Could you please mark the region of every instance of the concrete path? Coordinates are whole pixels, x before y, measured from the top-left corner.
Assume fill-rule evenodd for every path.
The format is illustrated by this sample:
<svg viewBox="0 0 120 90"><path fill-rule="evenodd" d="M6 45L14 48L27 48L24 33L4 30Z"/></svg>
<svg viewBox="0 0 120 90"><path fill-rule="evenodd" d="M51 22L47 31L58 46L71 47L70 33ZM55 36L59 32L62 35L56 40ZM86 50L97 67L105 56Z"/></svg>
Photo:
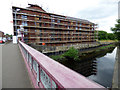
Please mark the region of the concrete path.
<svg viewBox="0 0 120 90"><path fill-rule="evenodd" d="M20 52L18 45L16 44L8 43L10 44L3 45L2 48L2 88L32 88L32 86L29 78L28 75L23 59L23 58Z"/></svg>

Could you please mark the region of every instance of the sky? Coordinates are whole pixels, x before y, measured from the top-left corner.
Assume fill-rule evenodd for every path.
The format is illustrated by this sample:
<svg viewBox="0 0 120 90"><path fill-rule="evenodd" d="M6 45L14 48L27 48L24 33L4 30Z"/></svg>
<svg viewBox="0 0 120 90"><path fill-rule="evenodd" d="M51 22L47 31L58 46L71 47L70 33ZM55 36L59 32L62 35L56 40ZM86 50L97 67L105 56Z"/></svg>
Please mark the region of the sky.
<svg viewBox="0 0 120 90"><path fill-rule="evenodd" d="M110 28L115 26L114 25L116 24L116 20L118 19L118 1L120 0L2 0L0 3L0 12L1 10L0 17L0 21L1 19L0 26L0 31L2 31L9 34L13 34L13 23L10 22L14 19L12 19L12 6L27 7L29 2L31 4L36 4L40 6L45 10L48 12L52 13L59 14L67 16L76 17L76 18L85 19L97 24L98 24L98 26L97 30L103 30L109 33L111 33L111 32Z"/></svg>

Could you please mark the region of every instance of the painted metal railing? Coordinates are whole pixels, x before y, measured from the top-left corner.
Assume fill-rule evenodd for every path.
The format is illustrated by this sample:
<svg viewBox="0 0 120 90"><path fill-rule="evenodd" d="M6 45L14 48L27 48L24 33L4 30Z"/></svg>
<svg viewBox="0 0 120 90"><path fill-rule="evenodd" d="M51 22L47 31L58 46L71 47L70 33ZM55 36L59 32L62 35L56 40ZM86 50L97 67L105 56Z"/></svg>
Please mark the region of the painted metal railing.
<svg viewBox="0 0 120 90"><path fill-rule="evenodd" d="M20 41L19 42L19 47L24 59L29 75L30 78L35 89L36 88L101 88L105 89L104 87L92 81L91 81L85 77L68 68L52 59L29 46L24 43Z"/></svg>

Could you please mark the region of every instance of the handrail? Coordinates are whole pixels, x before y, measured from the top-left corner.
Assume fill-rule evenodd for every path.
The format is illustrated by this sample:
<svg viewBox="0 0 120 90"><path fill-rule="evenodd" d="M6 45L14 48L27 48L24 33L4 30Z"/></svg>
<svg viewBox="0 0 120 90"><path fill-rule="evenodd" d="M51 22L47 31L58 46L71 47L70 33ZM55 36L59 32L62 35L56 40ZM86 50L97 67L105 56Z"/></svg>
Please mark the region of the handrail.
<svg viewBox="0 0 120 90"><path fill-rule="evenodd" d="M31 47L20 41L19 42L19 47L24 58L27 69L28 69L29 75L32 81L34 87L37 88L101 88L105 89L104 87L90 80L74 71L68 68L52 59L36 50Z"/></svg>

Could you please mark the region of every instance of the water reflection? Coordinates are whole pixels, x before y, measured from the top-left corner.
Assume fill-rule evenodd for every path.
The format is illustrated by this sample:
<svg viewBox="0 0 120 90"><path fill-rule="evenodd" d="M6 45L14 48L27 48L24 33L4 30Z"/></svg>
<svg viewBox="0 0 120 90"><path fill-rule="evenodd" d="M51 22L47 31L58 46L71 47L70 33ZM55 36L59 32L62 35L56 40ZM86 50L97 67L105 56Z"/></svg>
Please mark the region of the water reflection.
<svg viewBox="0 0 120 90"><path fill-rule="evenodd" d="M116 47L112 53L106 53L108 54L103 57L99 58L97 58L97 74L96 75L92 75L88 77L90 79L95 81L96 82L97 82L102 85L106 87L111 87L112 85L112 81L114 66L115 61L116 49L117 49Z"/></svg>
<svg viewBox="0 0 120 90"><path fill-rule="evenodd" d="M62 61L61 63L75 71L87 77L88 76L92 75L96 75L97 70L96 65L97 67L96 59L94 60L88 60L80 62L68 61Z"/></svg>
<svg viewBox="0 0 120 90"><path fill-rule="evenodd" d="M87 77L92 80L93 80L98 83L106 87L111 87L112 83L112 79L114 66L116 51L116 47L115 49L113 48L109 49L108 49L95 53L91 53L91 56L89 53L88 57L86 56L85 55L85 59L80 61L81 62L77 62L70 60L60 61L60 63L61 63L75 71ZM92 58L88 58L90 57L92 56Z"/></svg>

